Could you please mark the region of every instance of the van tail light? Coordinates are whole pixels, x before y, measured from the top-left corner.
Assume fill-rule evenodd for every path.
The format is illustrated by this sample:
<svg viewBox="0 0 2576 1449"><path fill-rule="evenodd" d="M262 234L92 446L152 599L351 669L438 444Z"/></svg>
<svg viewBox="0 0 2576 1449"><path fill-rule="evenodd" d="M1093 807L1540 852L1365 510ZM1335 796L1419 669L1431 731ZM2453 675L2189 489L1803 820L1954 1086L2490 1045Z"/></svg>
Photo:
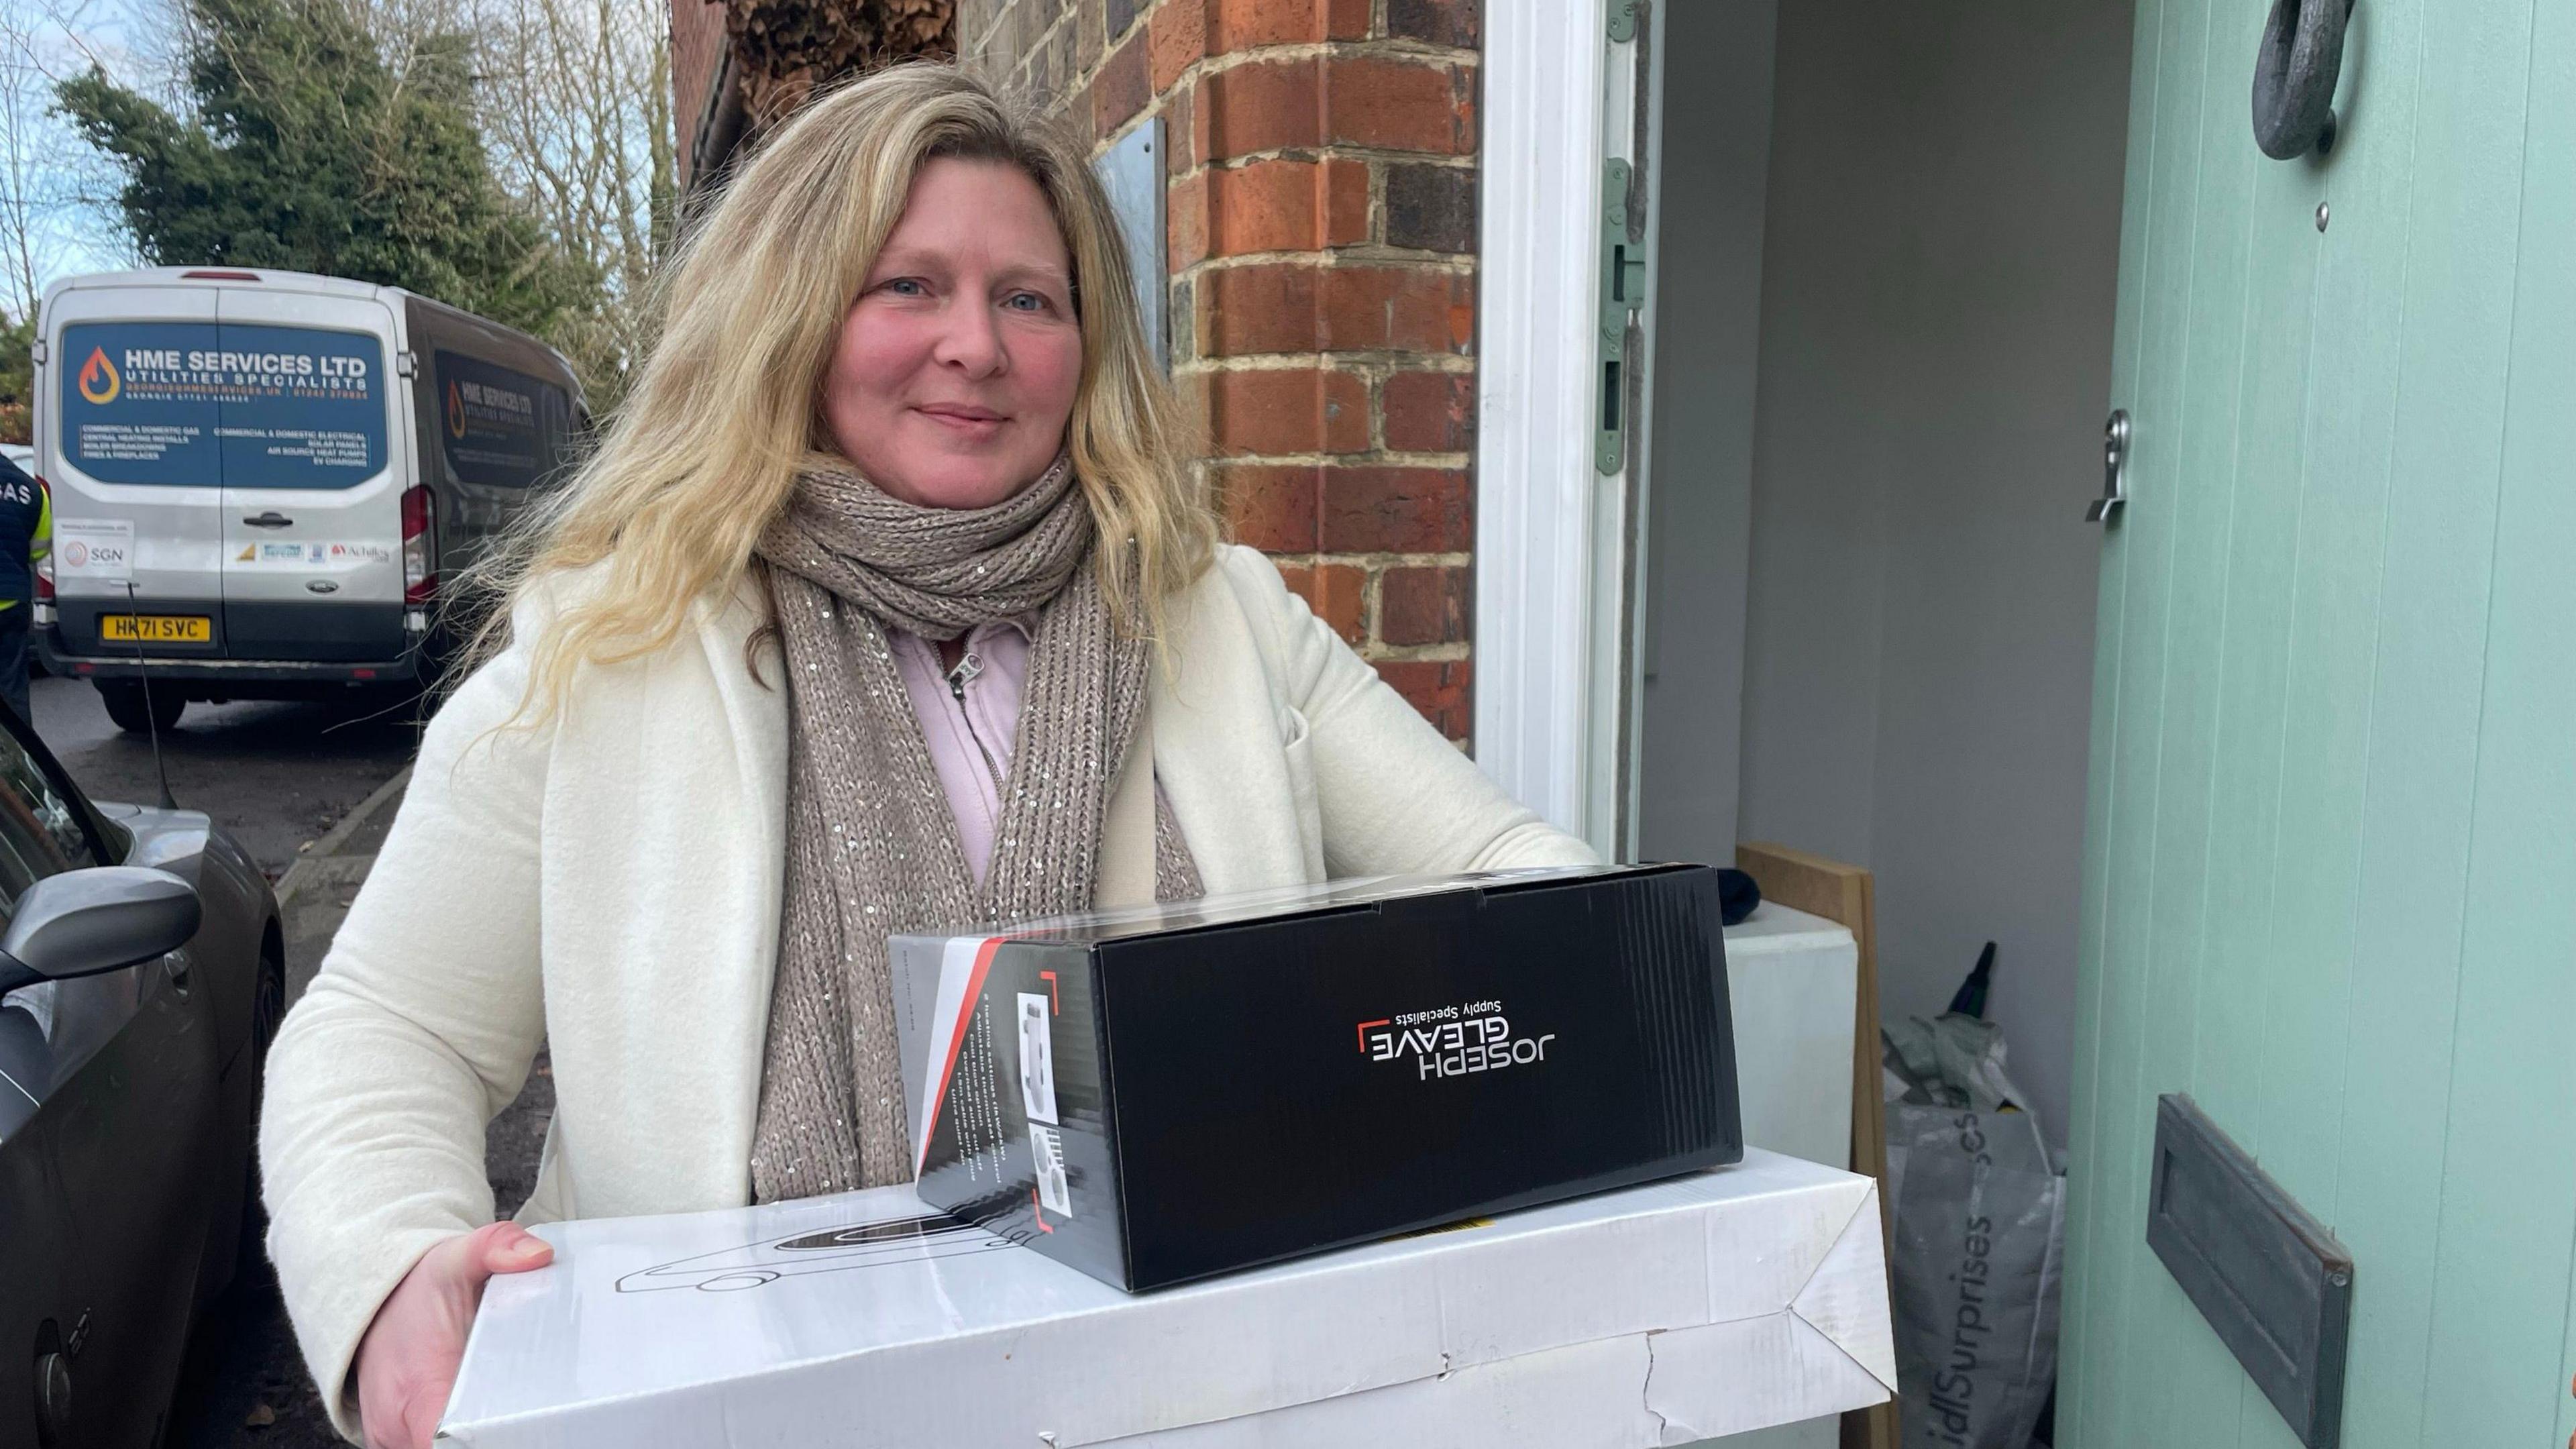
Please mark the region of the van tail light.
<svg viewBox="0 0 2576 1449"><path fill-rule="evenodd" d="M47 556L37 561L35 567L34 600L39 603L52 604L56 597L53 562L49 551ZM34 479L46 497L50 499L50 487L40 475Z"/></svg>
<svg viewBox="0 0 2576 1449"><path fill-rule="evenodd" d="M406 605L424 605L432 599L438 583L436 568L435 507L431 490L425 486L415 486L401 496L403 541L402 548Z"/></svg>

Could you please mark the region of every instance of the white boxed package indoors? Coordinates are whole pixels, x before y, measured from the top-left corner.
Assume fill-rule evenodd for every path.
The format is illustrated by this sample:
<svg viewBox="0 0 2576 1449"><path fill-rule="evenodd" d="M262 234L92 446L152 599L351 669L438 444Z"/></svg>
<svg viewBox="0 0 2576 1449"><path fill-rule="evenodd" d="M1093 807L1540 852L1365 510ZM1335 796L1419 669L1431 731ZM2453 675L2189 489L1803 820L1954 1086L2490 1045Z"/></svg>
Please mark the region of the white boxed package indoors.
<svg viewBox="0 0 2576 1449"><path fill-rule="evenodd" d="M1742 1131L1746 1145L1831 1165L1849 1166L1852 1115L1854 1008L1857 985L1857 944L1847 927L1766 900L1746 920L1723 930L1736 1049Z"/></svg>
<svg viewBox="0 0 2576 1449"><path fill-rule="evenodd" d="M1665 1446L1813 1418L1887 1399L1894 1375L1875 1184L1838 1170L1753 1150L1742 1164L1147 1294L1130 1295L982 1231L925 1211L906 1186L703 1214L545 1225L559 1255L550 1269L492 1280L440 1435L470 1449L796 1444L821 1449L935 1446L1319 1446Z"/></svg>

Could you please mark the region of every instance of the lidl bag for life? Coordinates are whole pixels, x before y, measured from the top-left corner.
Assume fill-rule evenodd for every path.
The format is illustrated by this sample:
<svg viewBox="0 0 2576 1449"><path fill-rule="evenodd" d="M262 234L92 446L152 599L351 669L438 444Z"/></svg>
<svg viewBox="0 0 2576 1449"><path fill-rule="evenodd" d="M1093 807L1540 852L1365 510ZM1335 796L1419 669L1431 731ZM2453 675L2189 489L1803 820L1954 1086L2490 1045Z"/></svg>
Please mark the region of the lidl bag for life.
<svg viewBox="0 0 2576 1449"><path fill-rule="evenodd" d="M1886 1104L1892 1232L1892 1309L1905 1449L2026 1449L2054 1384L2067 1189L2032 1113L2002 1104L2024 1100L2004 1072L2001 1033L1988 1022L1955 1014L1887 1030L1891 1087L1931 1101L1891 1100Z"/></svg>
<svg viewBox="0 0 2576 1449"><path fill-rule="evenodd" d="M1371 879L1092 913L1023 925L1002 936L895 936L890 953L920 1196L1125 1290L1153 1288L1385 1236L1738 1161L1742 1146L1716 872L1704 866L1642 866Z"/></svg>

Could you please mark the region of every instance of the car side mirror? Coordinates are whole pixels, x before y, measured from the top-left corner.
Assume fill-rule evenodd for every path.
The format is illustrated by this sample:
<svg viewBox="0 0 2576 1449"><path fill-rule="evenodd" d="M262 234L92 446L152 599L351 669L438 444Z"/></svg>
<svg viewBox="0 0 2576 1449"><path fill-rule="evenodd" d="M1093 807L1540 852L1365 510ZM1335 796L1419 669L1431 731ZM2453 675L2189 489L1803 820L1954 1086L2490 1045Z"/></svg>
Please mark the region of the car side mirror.
<svg viewBox="0 0 2576 1449"><path fill-rule="evenodd" d="M135 965L182 947L197 933L203 909L194 886L177 876L157 869L110 866L69 871L39 880L20 896L5 935L0 935L0 993L44 981L88 976Z"/></svg>

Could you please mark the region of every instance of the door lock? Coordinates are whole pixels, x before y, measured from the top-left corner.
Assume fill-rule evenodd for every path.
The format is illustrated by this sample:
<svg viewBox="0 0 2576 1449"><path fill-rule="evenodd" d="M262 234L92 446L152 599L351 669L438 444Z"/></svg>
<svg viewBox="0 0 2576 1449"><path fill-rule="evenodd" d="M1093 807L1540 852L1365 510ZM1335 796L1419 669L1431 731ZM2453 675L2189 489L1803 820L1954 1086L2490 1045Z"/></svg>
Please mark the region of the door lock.
<svg viewBox="0 0 2576 1449"><path fill-rule="evenodd" d="M1617 475L1624 466L1628 426L1624 416L1630 380L1625 375L1629 323L1644 307L1647 265L1644 245L1630 236L1629 194L1633 170L1626 160L1607 160L1604 172L1598 324L1595 364L1598 392L1595 426L1595 465L1601 475Z"/></svg>
<svg viewBox="0 0 2576 1449"><path fill-rule="evenodd" d="M2126 499L2125 468L2131 437L2131 420L2125 409L2115 409L2108 417L2105 432L2105 471L2102 495L2090 504L2086 517L2088 522L2108 524Z"/></svg>

